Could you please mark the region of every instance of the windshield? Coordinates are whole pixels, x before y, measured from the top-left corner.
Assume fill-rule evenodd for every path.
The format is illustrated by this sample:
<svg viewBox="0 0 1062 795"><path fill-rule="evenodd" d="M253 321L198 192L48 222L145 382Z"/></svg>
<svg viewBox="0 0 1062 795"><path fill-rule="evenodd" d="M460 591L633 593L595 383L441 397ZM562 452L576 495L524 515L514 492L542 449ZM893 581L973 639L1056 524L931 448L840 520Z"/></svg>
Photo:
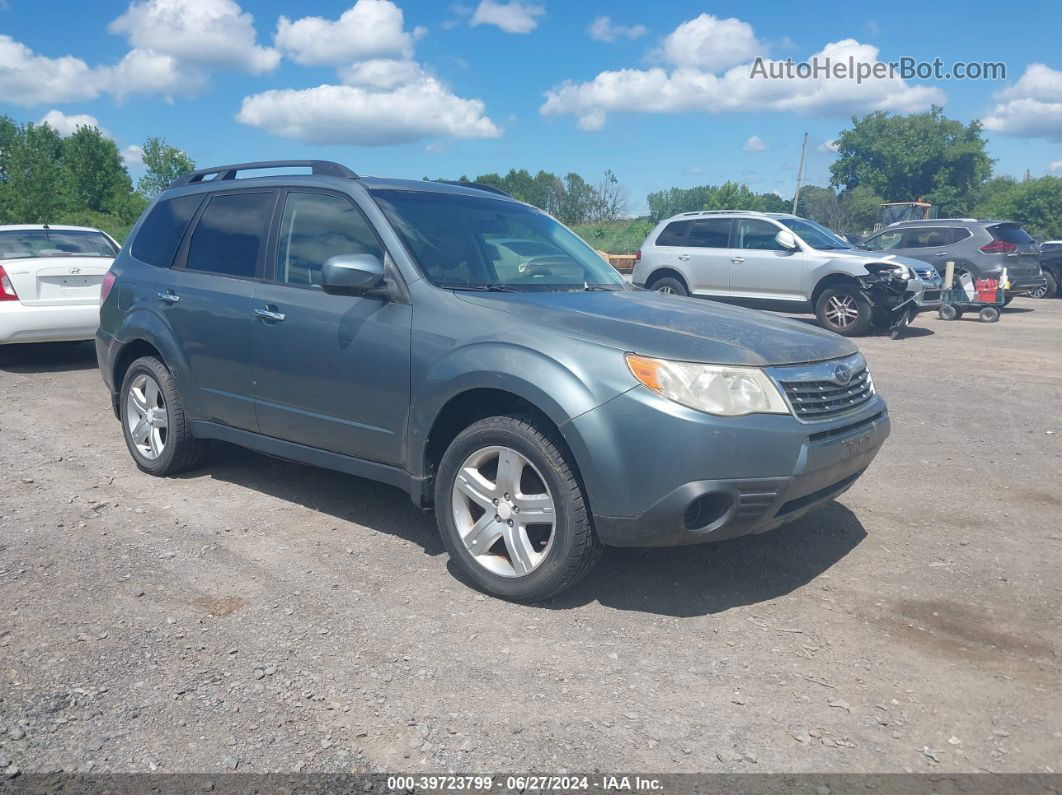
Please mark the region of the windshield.
<svg viewBox="0 0 1062 795"><path fill-rule="evenodd" d="M118 251L109 239L101 232L88 230L67 230L33 229L31 230L16 230L0 232L0 259L14 259L71 256L114 258Z"/></svg>
<svg viewBox="0 0 1062 795"><path fill-rule="evenodd" d="M783 218L778 220L796 234L808 245L815 249L820 250L853 249L852 245L831 230L814 222L803 219Z"/></svg>
<svg viewBox="0 0 1062 795"><path fill-rule="evenodd" d="M583 241L545 213L523 204L491 198L420 191L382 189L372 191L372 195L413 256L426 278L437 286L449 288L543 291L598 289L628 289L621 276Z"/></svg>

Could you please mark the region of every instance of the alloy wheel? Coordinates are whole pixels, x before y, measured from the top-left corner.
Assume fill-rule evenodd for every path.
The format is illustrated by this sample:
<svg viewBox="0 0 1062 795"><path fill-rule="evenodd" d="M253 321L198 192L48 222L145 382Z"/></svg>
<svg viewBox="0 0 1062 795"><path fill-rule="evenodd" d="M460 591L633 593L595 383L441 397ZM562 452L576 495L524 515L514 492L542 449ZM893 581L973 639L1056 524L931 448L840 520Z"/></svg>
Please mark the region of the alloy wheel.
<svg viewBox="0 0 1062 795"><path fill-rule="evenodd" d="M130 384L127 395L126 410L126 421L130 436L138 452L146 459L153 460L159 457L164 451L168 433L168 415L162 390L154 379L144 373L135 377Z"/></svg>
<svg viewBox="0 0 1062 795"><path fill-rule="evenodd" d="M670 285L666 285L656 289L656 291L665 294L676 294L676 291Z"/></svg>
<svg viewBox="0 0 1062 795"><path fill-rule="evenodd" d="M553 497L541 474L525 456L510 447L492 446L480 449L468 457L457 472L452 491L453 518L462 543L476 563L494 574L505 577L523 577L537 569L549 554L556 528L556 515Z"/></svg>
<svg viewBox="0 0 1062 795"><path fill-rule="evenodd" d="M843 295L834 295L829 298L826 305L825 316L832 325L839 328L846 328L859 318L859 308L853 296Z"/></svg>

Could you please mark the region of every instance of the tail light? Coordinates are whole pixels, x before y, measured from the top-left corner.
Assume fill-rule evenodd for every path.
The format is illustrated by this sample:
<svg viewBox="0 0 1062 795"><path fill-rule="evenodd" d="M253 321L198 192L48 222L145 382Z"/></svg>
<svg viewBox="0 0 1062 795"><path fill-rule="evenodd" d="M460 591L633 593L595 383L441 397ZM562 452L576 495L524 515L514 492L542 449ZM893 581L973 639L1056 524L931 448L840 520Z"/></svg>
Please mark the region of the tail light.
<svg viewBox="0 0 1062 795"><path fill-rule="evenodd" d="M990 254L1003 253L1012 253L1018 250L1017 244L1008 242L1001 240L993 240L992 242L985 245L980 248L981 252Z"/></svg>
<svg viewBox="0 0 1062 795"><path fill-rule="evenodd" d="M113 271L109 270L104 277L101 285L100 300L101 305L105 302L111 291L116 280L116 276Z"/></svg>
<svg viewBox="0 0 1062 795"><path fill-rule="evenodd" d="M0 266L0 301L15 301L19 300L16 292L3 266Z"/></svg>
<svg viewBox="0 0 1062 795"><path fill-rule="evenodd" d="M640 249L638 249L635 253L634 260L635 264L639 263L641 259L642 253Z"/></svg>

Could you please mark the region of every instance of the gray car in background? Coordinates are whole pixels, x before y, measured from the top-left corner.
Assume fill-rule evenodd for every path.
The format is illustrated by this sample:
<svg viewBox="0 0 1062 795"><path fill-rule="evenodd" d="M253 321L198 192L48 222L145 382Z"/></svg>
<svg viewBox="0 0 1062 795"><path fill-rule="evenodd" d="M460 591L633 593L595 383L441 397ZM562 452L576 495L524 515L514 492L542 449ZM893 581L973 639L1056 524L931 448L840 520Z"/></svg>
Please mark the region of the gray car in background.
<svg viewBox="0 0 1062 795"><path fill-rule="evenodd" d="M325 160L226 166L185 175L158 197L132 231L104 282L96 345L100 369L133 462L148 475L170 476L202 464L209 439L223 440L271 455L388 483L405 491L417 506L434 510L445 547L460 574L494 595L521 600L542 599L573 584L595 564L603 544L638 546L691 544L766 531L802 516L848 489L868 467L890 432L886 405L876 393L866 361L850 341L791 319L633 289L581 239L542 211L485 188L363 177ZM312 174L238 178L243 171L298 166Z"/></svg>
<svg viewBox="0 0 1062 795"><path fill-rule="evenodd" d="M1017 222L955 218L905 222L892 225L864 241L861 248L880 254L893 254L922 261L932 265L943 278L947 261L954 261L956 276L966 273L974 280L982 278L1002 279L1004 268L1010 285L1006 292L1007 299L1030 294L1043 287L1044 279L1041 271L1039 247Z"/></svg>

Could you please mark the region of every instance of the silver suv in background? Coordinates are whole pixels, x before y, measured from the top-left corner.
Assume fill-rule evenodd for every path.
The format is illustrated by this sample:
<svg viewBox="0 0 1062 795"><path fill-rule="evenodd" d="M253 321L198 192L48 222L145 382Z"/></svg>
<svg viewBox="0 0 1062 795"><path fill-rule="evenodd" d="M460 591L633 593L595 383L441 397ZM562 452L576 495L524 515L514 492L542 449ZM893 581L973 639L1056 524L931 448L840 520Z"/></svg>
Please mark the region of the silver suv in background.
<svg viewBox="0 0 1062 795"><path fill-rule="evenodd" d="M872 325L888 328L893 322L892 309L903 304L916 311L939 306L941 281L936 271L921 261L861 251L829 229L795 215L746 211L706 211L684 213L662 221L649 235L638 252L633 278L635 285L662 292L710 298L760 308L799 312L814 311L823 327L846 336L860 335Z"/></svg>
<svg viewBox="0 0 1062 795"><path fill-rule="evenodd" d="M1040 249L1019 223L965 218L903 222L891 225L862 243L862 248L879 254L892 254L921 260L932 265L943 277L946 262L954 261L956 276L966 273L973 279L986 278L1001 279L1005 267L1009 286L1005 291L1008 301L1015 296L1032 294L1044 286L1044 278L1040 264Z"/></svg>

